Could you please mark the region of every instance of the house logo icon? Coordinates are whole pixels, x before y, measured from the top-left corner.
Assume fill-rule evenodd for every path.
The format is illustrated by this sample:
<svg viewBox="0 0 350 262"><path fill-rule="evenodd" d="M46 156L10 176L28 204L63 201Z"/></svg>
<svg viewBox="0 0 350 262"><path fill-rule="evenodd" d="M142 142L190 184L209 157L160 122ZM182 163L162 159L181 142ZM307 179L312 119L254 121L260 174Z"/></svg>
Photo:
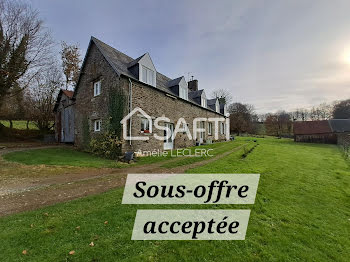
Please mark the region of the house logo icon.
<svg viewBox="0 0 350 262"><path fill-rule="evenodd" d="M142 115L140 116L146 118L149 122L149 133L152 133L152 119L145 111L138 107L136 107L120 121L123 127L123 138L126 140L140 140L144 141L149 140L149 137L147 136L134 136L136 137L131 136L131 126L132 116L136 113L138 113ZM130 128L129 133L130 136L128 136L128 129L127 131L128 125L128 119Z"/></svg>

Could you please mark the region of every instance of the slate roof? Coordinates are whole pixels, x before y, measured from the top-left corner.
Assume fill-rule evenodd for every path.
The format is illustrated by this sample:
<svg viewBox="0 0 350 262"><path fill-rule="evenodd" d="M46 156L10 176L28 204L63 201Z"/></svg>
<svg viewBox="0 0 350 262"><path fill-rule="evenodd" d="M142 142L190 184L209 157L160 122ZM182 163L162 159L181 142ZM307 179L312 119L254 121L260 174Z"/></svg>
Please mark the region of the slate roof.
<svg viewBox="0 0 350 262"><path fill-rule="evenodd" d="M217 98L213 98L215 99L208 99L207 102L208 105L216 105L216 102Z"/></svg>
<svg viewBox="0 0 350 262"><path fill-rule="evenodd" d="M118 76L123 75L137 81L139 81L133 74L129 69L137 63L145 54L141 56L136 59L134 59L106 44L100 40L94 37L91 37L90 46L92 41L94 43L107 61L112 67ZM149 86L171 95L179 98L178 94L174 93L170 87L177 85L173 83L179 83L182 77L172 79L156 71L156 87ZM194 99L192 99L202 95L203 90L193 92L189 92L189 98L187 101L196 105L201 106ZM207 109L214 112L216 111L208 107ZM84 67L85 60L83 64Z"/></svg>
<svg viewBox="0 0 350 262"><path fill-rule="evenodd" d="M331 119L333 120L329 120L329 123L331 128L333 132L337 133L350 132L350 119Z"/></svg>
<svg viewBox="0 0 350 262"><path fill-rule="evenodd" d="M306 135L321 134L332 133L332 130L329 124L328 120L322 120L318 121L298 121L293 123L293 128L295 136L296 135Z"/></svg>
<svg viewBox="0 0 350 262"><path fill-rule="evenodd" d="M128 64L128 68L129 68L137 64L146 54L145 52L145 54L137 58Z"/></svg>
<svg viewBox="0 0 350 262"><path fill-rule="evenodd" d="M90 38L96 45L100 51L106 59L116 72L119 75L124 75L130 78L138 81L128 68L133 64L138 62L145 54L136 59L134 59L117 50L94 37ZM156 74L156 86L155 88L172 95L176 95L168 88L167 83L173 79L171 79L158 72Z"/></svg>
<svg viewBox="0 0 350 262"><path fill-rule="evenodd" d="M172 87L178 85L179 85L180 81L182 80L183 76L182 76L180 77L179 77L170 81L167 83L167 87Z"/></svg>
<svg viewBox="0 0 350 262"><path fill-rule="evenodd" d="M193 91L189 91L189 95L188 93L189 98L193 99L198 97L202 97L201 96L204 90L203 89L201 90Z"/></svg>

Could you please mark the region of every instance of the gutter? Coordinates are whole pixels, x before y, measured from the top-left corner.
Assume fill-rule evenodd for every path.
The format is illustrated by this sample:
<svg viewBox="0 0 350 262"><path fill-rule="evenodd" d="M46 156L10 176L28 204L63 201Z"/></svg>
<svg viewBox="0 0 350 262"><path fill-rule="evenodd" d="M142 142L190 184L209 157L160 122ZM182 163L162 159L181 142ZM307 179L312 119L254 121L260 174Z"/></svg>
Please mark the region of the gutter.
<svg viewBox="0 0 350 262"><path fill-rule="evenodd" d="M129 113L131 113L132 109L132 82L130 78L128 78L129 82ZM132 116L130 116L129 121L129 136L131 137L132 121ZM130 146L132 145L132 141L130 138L129 142Z"/></svg>

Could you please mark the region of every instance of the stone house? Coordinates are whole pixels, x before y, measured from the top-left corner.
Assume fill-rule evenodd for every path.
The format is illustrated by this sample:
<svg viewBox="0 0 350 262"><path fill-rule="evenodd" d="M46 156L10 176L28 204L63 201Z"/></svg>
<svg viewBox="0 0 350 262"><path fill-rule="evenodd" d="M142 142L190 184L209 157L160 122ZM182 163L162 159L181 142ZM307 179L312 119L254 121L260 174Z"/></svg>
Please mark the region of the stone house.
<svg viewBox="0 0 350 262"><path fill-rule="evenodd" d="M204 90L199 90L197 79L187 82L183 76L173 79L167 77L157 71L148 52L135 60L92 36L83 62L79 79L72 98L74 102L74 143L81 148L89 139L97 137L107 131L111 120L117 118L121 120L132 111L134 113L130 118L124 121L121 127L127 130L128 136L136 136L145 138L145 140L123 140L122 151L135 151L164 150L188 147L200 143L210 143L216 140L221 141L225 140L228 127L224 121L218 123L219 135L218 139L214 139L214 122L202 121L198 124L206 130L199 133L196 140L189 139L185 129L193 130L193 118L219 118L226 119L226 105L220 104L217 98L208 100ZM158 140L153 135L165 136L165 132L173 132L177 122L182 117L188 124L184 127L184 132L177 133L174 139ZM159 117L165 117L169 120L160 121L158 125L167 127L166 131L155 128L154 120ZM148 119L142 112L149 115Z"/></svg>

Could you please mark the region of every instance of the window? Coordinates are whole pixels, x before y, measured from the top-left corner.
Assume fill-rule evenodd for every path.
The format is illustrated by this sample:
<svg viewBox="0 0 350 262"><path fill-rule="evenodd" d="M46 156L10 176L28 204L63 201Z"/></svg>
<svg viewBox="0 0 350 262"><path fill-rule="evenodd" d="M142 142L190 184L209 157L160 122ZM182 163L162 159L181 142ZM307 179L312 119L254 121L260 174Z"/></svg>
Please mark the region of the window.
<svg viewBox="0 0 350 262"><path fill-rule="evenodd" d="M212 124L210 121L208 124L208 135L212 135Z"/></svg>
<svg viewBox="0 0 350 262"><path fill-rule="evenodd" d="M94 123L94 131L97 132L101 131L102 120L95 120Z"/></svg>
<svg viewBox="0 0 350 262"><path fill-rule="evenodd" d="M142 65L142 82L146 83L150 85L155 86L155 72L152 70Z"/></svg>
<svg viewBox="0 0 350 262"><path fill-rule="evenodd" d="M225 123L220 123L220 132L221 134L225 134Z"/></svg>
<svg viewBox="0 0 350 262"><path fill-rule="evenodd" d="M149 133L150 129L150 123L148 119L146 118L141 118L141 132L145 133Z"/></svg>
<svg viewBox="0 0 350 262"><path fill-rule="evenodd" d="M207 105L207 101L205 96L202 96L201 99L201 103L202 107L205 107L206 109Z"/></svg>
<svg viewBox="0 0 350 262"><path fill-rule="evenodd" d="M94 96L97 96L101 94L101 81L99 80L100 81L94 82L93 87L94 85Z"/></svg>
<svg viewBox="0 0 350 262"><path fill-rule="evenodd" d="M188 88L185 86L179 86L179 94L180 98L182 98L186 100L188 100Z"/></svg>

